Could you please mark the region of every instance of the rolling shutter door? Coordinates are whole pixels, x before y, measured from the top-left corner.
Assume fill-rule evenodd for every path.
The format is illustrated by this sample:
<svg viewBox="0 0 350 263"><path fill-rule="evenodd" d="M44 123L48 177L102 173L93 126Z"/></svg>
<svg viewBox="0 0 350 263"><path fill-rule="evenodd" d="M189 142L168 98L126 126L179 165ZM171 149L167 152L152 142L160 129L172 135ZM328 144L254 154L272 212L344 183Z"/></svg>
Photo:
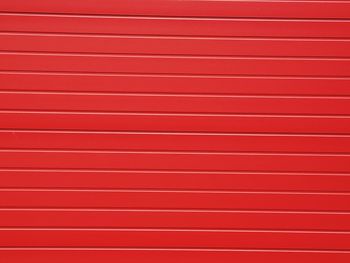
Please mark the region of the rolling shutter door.
<svg viewBox="0 0 350 263"><path fill-rule="evenodd" d="M108 0L62 1L11 0L0 2L0 259L3 263L113 262L236 262L333 262L350 262L350 39L350 1L211 1L207 0L117 1Z"/></svg>

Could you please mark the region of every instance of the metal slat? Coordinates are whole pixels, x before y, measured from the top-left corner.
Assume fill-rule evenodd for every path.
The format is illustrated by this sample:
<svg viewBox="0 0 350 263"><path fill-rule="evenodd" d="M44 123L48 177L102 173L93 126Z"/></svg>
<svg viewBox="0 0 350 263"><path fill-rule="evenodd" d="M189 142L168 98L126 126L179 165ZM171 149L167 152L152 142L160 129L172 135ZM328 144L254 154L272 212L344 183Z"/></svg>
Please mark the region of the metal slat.
<svg viewBox="0 0 350 263"><path fill-rule="evenodd" d="M184 75L136 74L77 73L59 72L40 72L0 71L0 79L2 84L0 90L47 91L110 92L153 92L168 93L219 94L254 95L258 94L273 95L308 95L331 96L350 96L350 78L325 77L259 76L224 76Z"/></svg>
<svg viewBox="0 0 350 263"><path fill-rule="evenodd" d="M0 30L4 32L26 32L77 33L110 34L143 35L193 36L224 36L277 37L299 37L348 38L350 35L350 20L335 20L321 19L311 20L307 19L303 20L297 19L247 19L195 18L191 18L135 16L110 16L76 15L40 14L8 13L0 13Z"/></svg>
<svg viewBox="0 0 350 263"><path fill-rule="evenodd" d="M2 227L16 227L20 228L24 227L43 228L58 227L97 228L167 228L206 229L237 229L300 230L350 231L350 213L329 212L265 211L217 211L213 210L209 211L177 210L127 210L117 209L113 210L93 209L51 209L0 209L0 221Z"/></svg>
<svg viewBox="0 0 350 263"><path fill-rule="evenodd" d="M4 208L77 208L108 209L179 209L202 210L248 210L307 211L348 212L350 209L350 194L346 193L320 193L260 192L249 192L201 191L189 191L133 190L97 190L43 189L2 189L0 192L0 205ZM84 160L88 162L91 160Z"/></svg>
<svg viewBox="0 0 350 263"><path fill-rule="evenodd" d="M9 228L5 229L0 229L0 233L3 238L0 241L0 246L15 247L79 247L119 247L166 248L193 248L242 249L254 249L258 246L262 249L316 249L342 250L350 248L350 233L346 232L279 231L216 230L148 229L41 229L13 229Z"/></svg>
<svg viewBox="0 0 350 263"><path fill-rule="evenodd" d="M124 113L78 112L32 111L0 111L1 125L2 129L23 129L68 130L107 131L145 131L188 132L217 132L225 133L229 132L244 133L291 133L296 134L300 133L323 134L350 134L350 117L346 116L280 115L257 115L193 114L147 113Z"/></svg>
<svg viewBox="0 0 350 263"><path fill-rule="evenodd" d="M288 75L295 76L317 76L346 77L350 76L350 59L332 59L280 58L230 57L194 57L172 56L146 56L112 55L62 54L56 53L49 54L43 53L36 53L4 52L0 54L0 70L18 70L41 71L55 71L97 73L144 73L151 74L155 73L164 74L199 74L238 75L265 75L284 76Z"/></svg>
<svg viewBox="0 0 350 263"><path fill-rule="evenodd" d="M339 136L335 135L304 135L282 134L222 134L192 133L180 133L120 132L58 131L46 131L0 130L0 144L2 149L35 149L98 150L115 150L174 151L239 152L249 152L312 153L349 153L350 141L350 136L343 135Z"/></svg>
<svg viewBox="0 0 350 263"><path fill-rule="evenodd" d="M350 176L345 174L329 173L309 173L301 172L297 173L261 172L217 172L203 171L199 172L189 171L151 171L139 170L135 171L105 170L88 169L78 170L52 169L20 169L1 169L0 174L1 178L0 185L1 188L46 188L105 189L146 189L160 190L164 189L181 190L231 190L264 191L284 191L349 192L350 188Z"/></svg>
<svg viewBox="0 0 350 263"><path fill-rule="evenodd" d="M59 263L63 261L78 261L82 260L88 263L94 263L100 261L120 260L121 257L126 262L135 263L140 261L149 263L166 261L170 263L176 263L180 261L186 263L190 263L213 262L217 260L221 262L243 261L249 263L253 263L263 261L274 263L284 262L288 263L299 262L311 262L316 261L322 263L326 263L330 261L335 261L341 263L349 262L350 256L349 252L339 251L301 251L259 250L255 249L251 250L226 250L204 249L197 250L193 249L144 249L140 248L122 249L115 249L77 248L75 249L61 248L52 249L48 248L43 249L37 248L2 248L0 252L1 257L9 261L27 263L41 263L48 262Z"/></svg>
<svg viewBox="0 0 350 263"><path fill-rule="evenodd" d="M58 93L34 92L0 92L1 109L10 110L42 110L65 111L92 111L131 112L196 113L230 113L253 114L303 114L350 115L350 98L345 97L341 98L298 97L238 96L209 96L199 95L193 96L179 95L145 94L100 94Z"/></svg>
<svg viewBox="0 0 350 263"><path fill-rule="evenodd" d="M277 56L332 57L350 57L350 41L347 39L308 39L260 38L253 38L249 37L245 38L191 37L139 36L122 36L80 34L14 33L0 33L0 50L5 51L31 51L54 52L102 53L127 54L157 54L188 55L253 56Z"/></svg>
<svg viewBox="0 0 350 263"><path fill-rule="evenodd" d="M298 0L290 1L218 1L199 0L194 1L188 0L182 2L171 0L146 0L138 1L137 6L133 1L127 0L122 1L102 0L74 1L74 2L54 0L48 0L43 3L39 3L34 0L16 0L9 2L0 2L0 10L8 12L27 12L87 14L106 14L129 15L177 16L220 17L243 17L308 18L350 18L349 10L350 4L346 1L302 1Z"/></svg>

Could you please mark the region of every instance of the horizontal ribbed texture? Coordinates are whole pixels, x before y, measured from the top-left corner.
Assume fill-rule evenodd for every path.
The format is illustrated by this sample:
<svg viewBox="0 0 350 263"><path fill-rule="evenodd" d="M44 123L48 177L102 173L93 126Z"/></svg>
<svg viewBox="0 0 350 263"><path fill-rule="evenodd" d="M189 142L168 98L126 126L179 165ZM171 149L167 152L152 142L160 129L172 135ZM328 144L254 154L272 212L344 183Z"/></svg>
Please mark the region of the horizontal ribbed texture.
<svg viewBox="0 0 350 263"><path fill-rule="evenodd" d="M3 2L0 5L1 10L7 12L36 12L70 14L89 14L136 15L159 16L169 16L220 17L242 17L307 18L349 18L349 1L319 0L320 1L312 0L250 0L222 1L218 2L207 0L198 0L194 1L188 0L184 1L162 0L144 0L138 1L137 5L132 1L94 0L78 1L70 2L66 1L50 0L40 3L34 0L15 0L11 1Z"/></svg>
<svg viewBox="0 0 350 263"><path fill-rule="evenodd" d="M350 262L350 1L272 0L251 1L166 0L118 1L104 0L68 1L49 0L41 3L31 0L15 0L0 2L0 261L15 263L107 262L116 261L131 263L267 262L271 263Z"/></svg>

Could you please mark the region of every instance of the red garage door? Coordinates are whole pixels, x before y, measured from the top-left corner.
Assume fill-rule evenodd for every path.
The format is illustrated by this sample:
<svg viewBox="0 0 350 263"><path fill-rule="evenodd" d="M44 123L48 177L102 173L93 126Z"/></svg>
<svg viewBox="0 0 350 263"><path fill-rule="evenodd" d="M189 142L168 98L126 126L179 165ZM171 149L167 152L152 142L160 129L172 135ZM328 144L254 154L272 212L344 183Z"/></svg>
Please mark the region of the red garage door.
<svg viewBox="0 0 350 263"><path fill-rule="evenodd" d="M149 0L145 1L89 0L1 0L0 9L0 261L4 263L118 262L219 263L239 262L250 263L271 263L350 262L350 1L271 1Z"/></svg>

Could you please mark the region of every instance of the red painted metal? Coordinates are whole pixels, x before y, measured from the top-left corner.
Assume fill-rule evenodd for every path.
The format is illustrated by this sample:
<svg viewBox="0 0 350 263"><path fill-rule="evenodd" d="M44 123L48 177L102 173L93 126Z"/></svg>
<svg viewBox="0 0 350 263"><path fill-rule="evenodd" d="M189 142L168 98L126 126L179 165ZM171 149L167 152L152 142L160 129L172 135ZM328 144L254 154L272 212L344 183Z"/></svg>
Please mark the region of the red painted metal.
<svg viewBox="0 0 350 263"><path fill-rule="evenodd" d="M201 249L210 247L214 249L253 249L258 246L262 249L317 249L344 250L349 249L350 243L350 236L341 232L324 232L310 233L306 231L282 231L232 230L209 230L149 229L93 229L89 230L81 229L23 229L5 229L0 231L2 238L0 242L0 246L41 247L75 247L79 246L88 247L128 247L171 248L185 247Z"/></svg>
<svg viewBox="0 0 350 263"><path fill-rule="evenodd" d="M277 58L255 57L232 57L184 56L128 55L72 54L46 53L39 53L3 52L1 55L0 70L54 71L67 72L65 71L108 73L146 73L150 74L154 73L163 74L207 74L228 75L232 74L245 75L267 75L286 76L290 75L307 76L317 76L340 77L350 75L350 59L311 58Z"/></svg>
<svg viewBox="0 0 350 263"><path fill-rule="evenodd" d="M2 179L0 183L1 188L48 188L103 189L148 189L191 190L195 189L200 190L227 190L260 191L294 191L339 192L349 192L350 183L350 178L338 173L313 173L301 172L297 173L287 172L237 172L201 171L178 171L142 170L132 171L110 170L95 170L83 169L79 170L67 169L1 169L0 174Z"/></svg>
<svg viewBox="0 0 350 263"><path fill-rule="evenodd" d="M300 231L305 230L312 231L350 231L350 217L349 213L332 212L275 211L268 211L254 210L246 211L233 210L222 211L214 210L210 211L174 209L173 210L149 209L74 209L62 208L58 209L51 208L47 209L43 208L5 208L0 210L1 220L3 226L7 228L16 227L23 228L27 227L42 228L94 228L98 229L107 228L151 228L174 229L246 229L256 230L267 229Z"/></svg>
<svg viewBox="0 0 350 263"><path fill-rule="evenodd" d="M328 57L350 57L350 40L346 39L278 38L227 37L194 37L166 36L145 36L123 35L99 35L81 34L77 35L71 34L47 33L10 33L0 33L0 49L3 51L19 51L63 52L94 53L105 53L110 54L115 53L136 54L181 55L228 56L287 56ZM56 45L61 42L64 45Z"/></svg>
<svg viewBox="0 0 350 263"><path fill-rule="evenodd" d="M271 0L221 1L199 0L146 0L136 1L89 0L83 1L49 0L42 2L31 0L0 1L0 261L14 263L103 262L201 262L342 263L350 260L350 1Z"/></svg>
<svg viewBox="0 0 350 263"><path fill-rule="evenodd" d="M56 0L48 0L42 3L32 0L15 0L11 1L5 1L0 3L1 10L8 12L27 12L75 14L103 14L126 15L168 16L219 17L248 17L283 18L349 18L349 1L320 0L318 1L296 0L283 1L267 0L247 0L223 1L199 0L173 1L175 0L139 0L136 6L133 1L96 0L76 1L72 2Z"/></svg>
<svg viewBox="0 0 350 263"><path fill-rule="evenodd" d="M347 116L340 116L328 115L324 116L304 115L277 115L255 114L192 114L170 113L145 113L135 112L131 113L99 112L61 111L14 111L2 110L0 114L2 121L2 127L6 129L22 129L87 130L94 131L98 130L107 131L153 131L176 132L202 132L233 133L237 132L248 133L290 133L297 134L301 133L314 134L349 134L350 130L350 118Z"/></svg>
<svg viewBox="0 0 350 263"><path fill-rule="evenodd" d="M46 72L0 71L0 79L2 84L0 90L45 91L114 92L168 93L195 94L224 94L247 95L299 95L332 96L346 96L350 95L350 79L345 77L321 77L279 76L242 76L232 75L228 76L208 75L144 74L129 74L87 73L57 72ZM42 88L43 83L51 83Z"/></svg>
<svg viewBox="0 0 350 263"><path fill-rule="evenodd" d="M102 208L106 209L110 208L139 209L166 209L233 210L273 210L302 211L306 210L311 211L347 211L350 200L350 195L347 193L298 193L262 192L219 191L165 190L95 190L91 189L87 191L82 190L72 190L62 189L58 190L34 189L12 189L0 191L1 206L5 208L15 207L36 208Z"/></svg>
<svg viewBox="0 0 350 263"><path fill-rule="evenodd" d="M337 38L346 38L350 36L350 21L346 20L337 20L319 19L309 20L298 19L230 18L225 19L217 18L190 18L184 17L180 18L166 17L134 16L111 16L44 14L6 13L2 13L0 17L0 31L25 32L78 33L103 34L142 35L186 36L210 36L231 37L236 36L259 37L314 37Z"/></svg>
<svg viewBox="0 0 350 263"><path fill-rule="evenodd" d="M340 262L347 262L349 258L348 253L343 251L319 251L319 252L300 250L279 250L233 249L186 249L182 248L172 249L161 249L133 248L124 249L120 248L107 248L103 249L93 248L76 248L72 249L68 248L52 249L53 248L37 249L15 248L14 249L5 248L1 249L2 259L14 262L35 263L43 263L49 261L54 263L83 261L90 263L101 261L115 261L122 260L127 263L142 262L162 262L166 261L172 263L182 262L187 263L216 262L214 261L228 262L237 260L247 262L262 262L260 261L275 263L284 262L288 263L299 262L327 262L331 261Z"/></svg>
<svg viewBox="0 0 350 263"><path fill-rule="evenodd" d="M346 135L327 135L273 134L250 134L184 133L144 132L133 132L69 131L48 131L44 130L38 131L16 131L15 137L12 130L0 130L0 143L5 148L30 149L91 150L123 150L136 151L140 150L145 151L199 151L238 152L263 152L316 153L348 153L350 145L350 137Z"/></svg>
<svg viewBox="0 0 350 263"><path fill-rule="evenodd" d="M233 153L183 152L161 151L157 152L151 151L113 151L67 150L14 150L0 150L0 157L2 160L2 167L7 168L29 168L33 169L37 168L72 169L89 169L150 170L168 170L211 171L270 171L277 172L281 171L294 172L334 172L345 173L350 172L350 156L346 154L315 154L293 153ZM20 165L17 160L21 160Z"/></svg>
<svg viewBox="0 0 350 263"><path fill-rule="evenodd" d="M123 94L63 93L55 92L51 93L43 92L0 92L0 97L3 109L12 110L32 110L55 111L84 111L115 112L182 113L213 113L232 114L236 113L241 114L302 114L335 115L346 115L350 114L350 97L302 97L256 96L183 95L151 94Z"/></svg>

